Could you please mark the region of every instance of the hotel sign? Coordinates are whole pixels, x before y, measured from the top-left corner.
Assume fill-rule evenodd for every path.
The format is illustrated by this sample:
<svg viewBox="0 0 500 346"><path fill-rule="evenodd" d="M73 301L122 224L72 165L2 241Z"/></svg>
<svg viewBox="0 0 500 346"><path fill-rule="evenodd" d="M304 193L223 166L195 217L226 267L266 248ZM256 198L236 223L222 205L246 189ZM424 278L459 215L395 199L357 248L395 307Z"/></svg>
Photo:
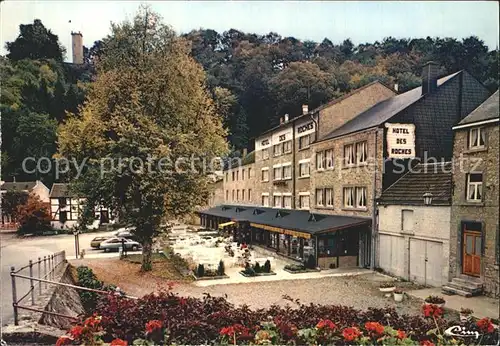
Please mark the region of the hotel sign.
<svg viewBox="0 0 500 346"><path fill-rule="evenodd" d="M386 123L387 133L386 137L387 139L388 158L406 159L415 157L415 124Z"/></svg>
<svg viewBox="0 0 500 346"><path fill-rule="evenodd" d="M298 125L295 127L296 137L299 137L313 133L314 133L315 129L315 126L314 121L310 120L307 122L303 122Z"/></svg>
<svg viewBox="0 0 500 346"><path fill-rule="evenodd" d="M267 148L271 146L271 136L267 137L263 137L259 138L255 141L255 144L256 150L261 150Z"/></svg>
<svg viewBox="0 0 500 346"><path fill-rule="evenodd" d="M273 145L281 143L292 139L292 134L293 129L292 126L289 126L289 127L283 130L275 132L272 136L272 143Z"/></svg>

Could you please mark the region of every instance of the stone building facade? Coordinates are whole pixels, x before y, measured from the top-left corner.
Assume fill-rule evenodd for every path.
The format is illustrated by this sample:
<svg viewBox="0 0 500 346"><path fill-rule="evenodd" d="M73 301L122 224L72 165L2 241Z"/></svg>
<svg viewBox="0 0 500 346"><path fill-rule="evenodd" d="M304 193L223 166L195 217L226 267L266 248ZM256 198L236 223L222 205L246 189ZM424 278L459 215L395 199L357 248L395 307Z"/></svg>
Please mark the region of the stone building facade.
<svg viewBox="0 0 500 346"><path fill-rule="evenodd" d="M245 154L242 161L234 160L233 167L228 167L223 173L223 178L221 186L222 201L226 203L245 205L254 205L259 201L257 194L255 181L258 176L255 169L255 164L253 161L253 155L256 153Z"/></svg>
<svg viewBox="0 0 500 346"><path fill-rule="evenodd" d="M500 296L499 270L500 260L499 207L499 118L498 91L455 127L455 133L453 157L454 167L453 175L454 189L452 204L450 240L450 277L464 280L470 284L480 283L486 293L496 297Z"/></svg>

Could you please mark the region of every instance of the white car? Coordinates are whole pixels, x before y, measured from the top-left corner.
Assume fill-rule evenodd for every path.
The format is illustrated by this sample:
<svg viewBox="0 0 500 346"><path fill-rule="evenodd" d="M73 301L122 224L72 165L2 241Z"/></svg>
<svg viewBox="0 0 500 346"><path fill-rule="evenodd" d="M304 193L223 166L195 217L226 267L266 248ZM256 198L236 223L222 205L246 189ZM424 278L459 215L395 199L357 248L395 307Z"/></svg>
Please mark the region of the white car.
<svg viewBox="0 0 500 346"><path fill-rule="evenodd" d="M135 251L140 249L141 248L141 244L135 241L129 239L116 237L112 238L108 239L100 243L100 249L103 249L105 253L106 252L114 250L120 250L118 249L122 246L122 242L124 245L126 250L130 250Z"/></svg>

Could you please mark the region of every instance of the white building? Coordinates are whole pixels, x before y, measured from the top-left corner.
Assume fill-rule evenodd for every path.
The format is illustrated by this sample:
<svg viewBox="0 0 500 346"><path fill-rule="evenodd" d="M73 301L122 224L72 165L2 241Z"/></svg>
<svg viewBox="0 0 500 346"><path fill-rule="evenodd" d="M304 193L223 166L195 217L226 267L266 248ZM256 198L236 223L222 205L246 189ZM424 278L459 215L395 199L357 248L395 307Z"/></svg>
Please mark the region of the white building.
<svg viewBox="0 0 500 346"><path fill-rule="evenodd" d="M384 191L378 201L379 221L378 247L376 260L377 266L389 274L425 285L434 286L440 286L448 281L448 274L451 209L452 177L452 167L451 163L419 164Z"/></svg>
<svg viewBox="0 0 500 346"><path fill-rule="evenodd" d="M71 229L78 225L78 220L86 198L79 197L70 192L68 184L60 183L55 183L52 187L50 194L51 213L52 219L51 224L54 229ZM95 209L95 221L86 228L97 228L99 225L109 223L112 216L107 208L100 206Z"/></svg>

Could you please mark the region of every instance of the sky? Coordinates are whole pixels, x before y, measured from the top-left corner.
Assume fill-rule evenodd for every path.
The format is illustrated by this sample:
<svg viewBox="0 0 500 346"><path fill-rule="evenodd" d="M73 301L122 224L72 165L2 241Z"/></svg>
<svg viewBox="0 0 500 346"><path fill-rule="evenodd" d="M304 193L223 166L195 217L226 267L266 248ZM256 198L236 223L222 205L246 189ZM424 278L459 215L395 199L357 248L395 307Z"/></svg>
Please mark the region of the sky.
<svg viewBox="0 0 500 346"><path fill-rule="evenodd" d="M19 33L19 25L31 23L37 18L42 20L45 26L58 36L61 43L68 49L67 60L71 57L71 31L81 31L85 45L89 47L96 41L110 33L110 22L119 22L127 18L132 18L141 3L148 3L179 33L185 33L194 29L209 28L221 32L233 28L246 32L265 34L272 31L284 36L292 36L298 39L320 41L326 37L338 44L348 37L356 44L381 40L385 37L392 36L397 38L452 37L459 39L473 35L479 36L492 50L499 45L499 6L497 1L417 1L413 2L391 1L349 1L176 1L89 1L63 0L55 1L45 0L37 1L5 0L0 3L0 40L2 44L0 55L6 54L5 43L16 39Z"/></svg>

